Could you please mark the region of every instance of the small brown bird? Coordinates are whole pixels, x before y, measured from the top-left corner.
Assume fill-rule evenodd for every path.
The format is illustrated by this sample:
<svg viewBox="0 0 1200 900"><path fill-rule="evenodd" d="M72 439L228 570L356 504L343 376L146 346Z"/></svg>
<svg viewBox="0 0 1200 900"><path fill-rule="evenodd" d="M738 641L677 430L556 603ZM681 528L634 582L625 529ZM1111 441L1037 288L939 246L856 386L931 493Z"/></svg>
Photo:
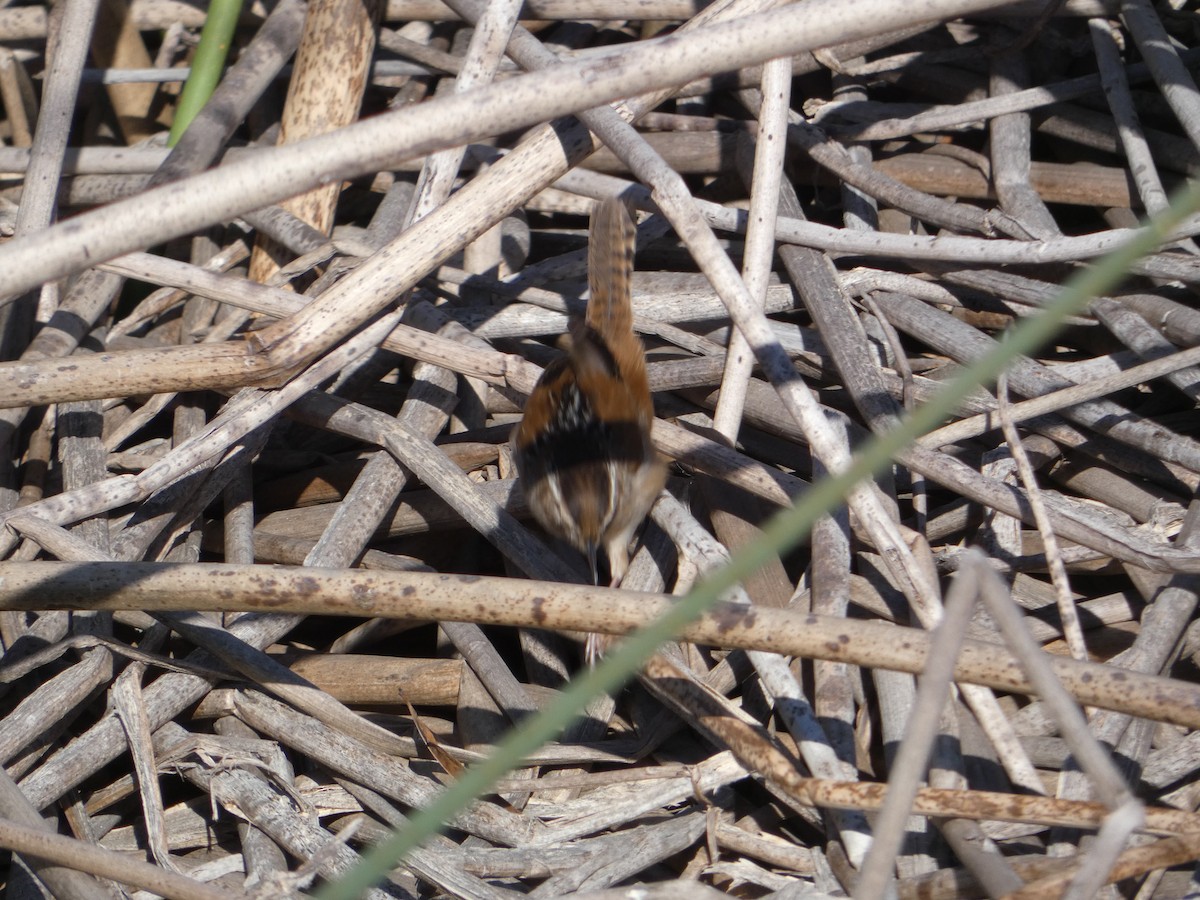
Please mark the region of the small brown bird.
<svg viewBox="0 0 1200 900"><path fill-rule="evenodd" d="M584 321L572 324L566 356L547 366L527 402L523 418L511 437L515 461L532 513L549 532L568 541L588 557L594 583L598 581L597 554L602 548L608 561L611 584L618 585L628 566L628 543L665 483L667 469L651 445L650 432L654 416L646 372L644 350L632 326L631 282L636 231L626 205L615 197L597 204L590 222L588 263L590 296Z"/></svg>

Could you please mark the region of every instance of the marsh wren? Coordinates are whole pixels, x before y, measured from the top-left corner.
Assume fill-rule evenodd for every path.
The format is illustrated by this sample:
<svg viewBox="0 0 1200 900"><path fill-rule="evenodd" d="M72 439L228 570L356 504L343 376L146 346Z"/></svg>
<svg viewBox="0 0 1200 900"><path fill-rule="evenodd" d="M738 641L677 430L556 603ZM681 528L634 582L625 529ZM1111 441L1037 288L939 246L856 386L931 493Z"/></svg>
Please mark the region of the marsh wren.
<svg viewBox="0 0 1200 900"><path fill-rule="evenodd" d="M599 202L592 212L589 233L588 271L590 295L584 320L571 325L566 355L547 366L530 395L522 419L511 436L514 459L529 506L540 525L586 554L594 582L598 582L597 552L604 550L613 586L618 585L628 566L628 543L665 483L666 468L651 445L650 433L654 416L642 346L633 329L631 286L636 228L627 208L622 200L612 198Z"/></svg>

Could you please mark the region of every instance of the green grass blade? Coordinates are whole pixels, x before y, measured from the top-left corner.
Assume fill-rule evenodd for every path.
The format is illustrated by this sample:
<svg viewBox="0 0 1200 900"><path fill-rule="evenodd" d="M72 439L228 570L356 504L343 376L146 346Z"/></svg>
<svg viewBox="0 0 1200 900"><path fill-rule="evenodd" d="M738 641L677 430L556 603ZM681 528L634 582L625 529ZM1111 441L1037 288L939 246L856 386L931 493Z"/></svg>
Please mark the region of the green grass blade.
<svg viewBox="0 0 1200 900"><path fill-rule="evenodd" d="M1130 241L1089 268L1081 270L1041 312L1016 324L993 351L966 369L923 406L909 414L895 429L868 442L844 471L815 483L791 509L784 510L768 524L760 541L738 553L730 563L701 582L662 617L627 637L593 670L581 673L546 709L515 728L484 762L471 766L428 807L415 813L407 825L370 850L357 868L317 893L322 900L351 900L383 879L404 855L424 841L544 743L556 737L599 693L615 691L633 676L655 649L716 603L721 596L769 559L804 539L816 521L841 503L855 484L883 469L898 452L953 413L959 402L979 385L992 383L1014 357L1028 355L1054 335L1065 318L1083 310L1090 299L1117 286L1137 259L1157 249L1188 216L1200 209L1200 183L1189 183L1167 212L1133 235Z"/></svg>

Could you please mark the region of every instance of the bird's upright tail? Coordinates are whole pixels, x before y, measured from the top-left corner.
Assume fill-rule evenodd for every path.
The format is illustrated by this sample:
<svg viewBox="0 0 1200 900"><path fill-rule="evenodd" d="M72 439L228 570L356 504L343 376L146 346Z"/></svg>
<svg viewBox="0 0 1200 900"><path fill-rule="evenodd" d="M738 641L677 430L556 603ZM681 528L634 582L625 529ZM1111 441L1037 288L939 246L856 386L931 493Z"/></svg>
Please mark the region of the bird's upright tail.
<svg viewBox="0 0 1200 900"><path fill-rule="evenodd" d="M588 269L590 296L586 313L586 324L601 337L615 363L622 379L639 392L646 391L644 351L633 330L632 277L637 227L624 200L614 197L599 202L593 210L590 223Z"/></svg>

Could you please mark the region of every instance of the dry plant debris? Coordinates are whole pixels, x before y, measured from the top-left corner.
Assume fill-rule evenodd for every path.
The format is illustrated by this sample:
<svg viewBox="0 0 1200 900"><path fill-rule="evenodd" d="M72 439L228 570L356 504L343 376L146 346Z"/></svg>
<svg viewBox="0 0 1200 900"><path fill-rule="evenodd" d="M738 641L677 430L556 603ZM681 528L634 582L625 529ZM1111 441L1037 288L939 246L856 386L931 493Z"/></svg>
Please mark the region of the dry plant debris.
<svg viewBox="0 0 1200 900"><path fill-rule="evenodd" d="M279 0L246 5L216 94L172 149L165 141L207 11L171 0L64 0L0 6L0 551L0 831L4 896L223 898L305 896L353 868L366 848L549 699L580 665L580 633L626 634L760 535L767 519L993 346L1200 170L1197 9L1184 1L773 0ZM1194 220L1114 287L894 461L646 666L396 869L371 896L542 897L595 892L878 897L1177 897L1200 889L1197 485L1200 480L1200 261ZM589 587L585 561L533 527L512 469L507 439L530 389L584 301L587 217L595 200L617 193L639 208L635 325L647 346L657 446L672 466L620 590Z"/></svg>

